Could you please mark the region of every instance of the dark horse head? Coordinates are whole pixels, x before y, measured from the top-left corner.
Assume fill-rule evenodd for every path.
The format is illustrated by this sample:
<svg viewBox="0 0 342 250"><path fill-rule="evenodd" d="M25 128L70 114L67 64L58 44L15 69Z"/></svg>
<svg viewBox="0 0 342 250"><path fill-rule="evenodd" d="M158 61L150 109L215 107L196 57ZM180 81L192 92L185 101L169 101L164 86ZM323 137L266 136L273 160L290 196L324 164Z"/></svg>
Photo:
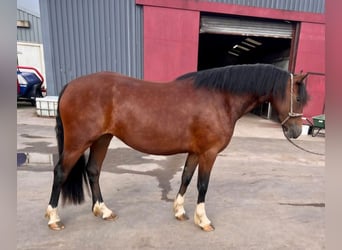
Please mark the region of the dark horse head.
<svg viewBox="0 0 342 250"><path fill-rule="evenodd" d="M308 100L308 96L305 85L303 81L309 74L300 74L296 75L290 74L289 78L287 81L286 87L284 91L285 93L282 98L273 98L272 103L276 110L277 110L279 119L281 123L285 135L289 138L296 138L300 136L302 131L302 124L303 108L306 104Z"/></svg>

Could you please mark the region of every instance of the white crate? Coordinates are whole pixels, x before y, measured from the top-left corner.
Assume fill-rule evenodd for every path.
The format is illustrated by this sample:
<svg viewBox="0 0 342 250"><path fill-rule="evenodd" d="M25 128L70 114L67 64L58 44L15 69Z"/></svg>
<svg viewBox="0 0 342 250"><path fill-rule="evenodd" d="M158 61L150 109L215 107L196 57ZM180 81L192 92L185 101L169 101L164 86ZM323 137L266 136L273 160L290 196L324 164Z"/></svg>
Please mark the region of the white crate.
<svg viewBox="0 0 342 250"><path fill-rule="evenodd" d="M45 96L47 97L40 98L36 98L36 107L37 115L40 116L50 117L54 117L57 115L58 97L59 96Z"/></svg>

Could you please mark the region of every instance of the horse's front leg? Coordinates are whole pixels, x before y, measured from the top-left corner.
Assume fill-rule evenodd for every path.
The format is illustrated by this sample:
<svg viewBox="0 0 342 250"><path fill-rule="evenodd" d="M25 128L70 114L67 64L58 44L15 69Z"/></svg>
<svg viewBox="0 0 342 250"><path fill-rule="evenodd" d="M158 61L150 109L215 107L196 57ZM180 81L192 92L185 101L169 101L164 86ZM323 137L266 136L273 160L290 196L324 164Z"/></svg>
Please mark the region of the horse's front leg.
<svg viewBox="0 0 342 250"><path fill-rule="evenodd" d="M189 153L186 160L182 175L182 179L180 188L176 198L174 202L174 211L175 217L179 220L183 221L189 219L187 215L186 214L184 207L184 195L186 191L188 186L190 183L195 170L198 164L198 156L194 154Z"/></svg>
<svg viewBox="0 0 342 250"><path fill-rule="evenodd" d="M205 207L205 197L207 192L210 176L211 170L215 161L217 154L215 153L207 153L200 156L199 163L198 180L197 184L198 194L198 199L196 208L194 216L194 220L195 224L199 226L202 229L207 232L212 231L214 230L214 226L211 223L206 214Z"/></svg>

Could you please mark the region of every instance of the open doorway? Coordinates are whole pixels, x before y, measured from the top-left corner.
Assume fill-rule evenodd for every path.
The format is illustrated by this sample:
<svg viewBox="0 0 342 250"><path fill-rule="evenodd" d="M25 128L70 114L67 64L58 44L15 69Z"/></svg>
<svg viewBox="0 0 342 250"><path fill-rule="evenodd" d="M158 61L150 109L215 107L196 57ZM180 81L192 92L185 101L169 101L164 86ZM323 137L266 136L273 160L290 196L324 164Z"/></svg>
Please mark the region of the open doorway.
<svg viewBox="0 0 342 250"><path fill-rule="evenodd" d="M236 35L210 34L208 33L202 33L199 37L198 70L201 70L216 67L220 67L229 65L263 63L275 64L287 71L290 57L291 43L291 39L266 37L256 37Z"/></svg>
<svg viewBox="0 0 342 250"><path fill-rule="evenodd" d="M290 69L289 65L293 60L292 56L294 44L293 39L295 32L295 24L282 21L275 21L262 19L216 15L201 15L201 31L199 37L198 70L202 70L210 68L241 64L250 64L261 63L272 64L286 70ZM266 118L272 119L276 116L269 103L265 103L251 112Z"/></svg>

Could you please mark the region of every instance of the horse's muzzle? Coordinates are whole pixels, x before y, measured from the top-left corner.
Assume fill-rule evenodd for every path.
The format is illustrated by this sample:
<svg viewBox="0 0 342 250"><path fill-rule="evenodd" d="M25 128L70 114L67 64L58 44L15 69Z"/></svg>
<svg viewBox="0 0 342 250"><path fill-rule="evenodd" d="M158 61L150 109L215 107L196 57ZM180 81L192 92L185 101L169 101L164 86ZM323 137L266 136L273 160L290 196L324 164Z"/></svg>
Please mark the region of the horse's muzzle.
<svg viewBox="0 0 342 250"><path fill-rule="evenodd" d="M302 131L302 126L292 125L288 125L290 126L283 125L282 127L285 135L286 137L295 139L299 137L301 135Z"/></svg>

